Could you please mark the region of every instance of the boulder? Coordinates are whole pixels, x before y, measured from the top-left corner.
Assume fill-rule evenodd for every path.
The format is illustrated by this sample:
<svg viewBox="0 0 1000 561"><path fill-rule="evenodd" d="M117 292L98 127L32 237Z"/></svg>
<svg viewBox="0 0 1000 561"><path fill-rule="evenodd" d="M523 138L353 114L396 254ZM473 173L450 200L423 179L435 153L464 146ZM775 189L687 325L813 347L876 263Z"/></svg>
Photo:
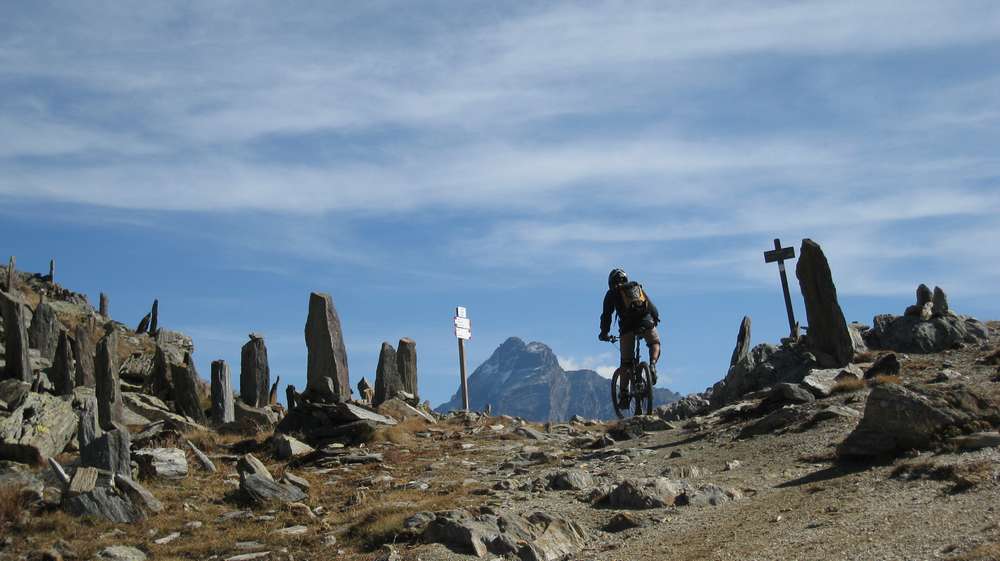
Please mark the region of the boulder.
<svg viewBox="0 0 1000 561"><path fill-rule="evenodd" d="M616 486L608 495L606 501L611 508L634 509L642 509L661 508L674 505L677 497L685 491L685 485L680 482L672 481L662 477L655 478L627 479Z"/></svg>
<svg viewBox="0 0 1000 561"><path fill-rule="evenodd" d="M841 419L851 420L859 418L861 415L858 411L850 407L837 405L831 405L817 411L812 417L809 422L811 425L828 420Z"/></svg>
<svg viewBox="0 0 1000 561"><path fill-rule="evenodd" d="M96 350L91 330L85 324L81 323L75 329L74 336L71 341L71 346L75 364L75 382L76 386L88 387L95 388L95 358Z"/></svg>
<svg viewBox="0 0 1000 561"><path fill-rule="evenodd" d="M542 512L535 512L526 516L509 513L476 515L464 510L434 513L432 521L426 523L422 536L424 542L441 543L458 552L472 554L482 557L492 554L527 561L552 561L571 557L584 545L585 534L582 528L574 522Z"/></svg>
<svg viewBox="0 0 1000 561"><path fill-rule="evenodd" d="M678 497L677 503L681 505L700 506L714 506L740 499L742 495L738 490L721 487L713 484L707 484L694 489L688 490Z"/></svg>
<svg viewBox="0 0 1000 561"><path fill-rule="evenodd" d="M130 452L131 442L129 432L125 429L113 429L104 433L85 446L81 447L80 456L81 465L101 469L116 474L131 478L131 456Z"/></svg>
<svg viewBox="0 0 1000 561"><path fill-rule="evenodd" d="M184 432L206 430L205 426L185 416L175 413L169 409L166 403L151 395L141 393L123 392L123 403L131 410L151 421L164 421Z"/></svg>
<svg viewBox="0 0 1000 561"><path fill-rule="evenodd" d="M40 357L49 361L53 359L59 339L59 334L63 329L57 318L56 312L49 302L43 299L35 309L28 333L30 347L39 350Z"/></svg>
<svg viewBox="0 0 1000 561"><path fill-rule="evenodd" d="M307 400L319 402L345 402L350 399L349 370L340 320L330 295L321 293L310 293L309 312L305 328L305 337L308 350L307 367L307 386L304 396Z"/></svg>
<svg viewBox="0 0 1000 561"><path fill-rule="evenodd" d="M383 415L400 421L413 418L419 418L431 424L436 424L434 417L427 413L410 405L398 397L396 397L383 402L378 408L378 412Z"/></svg>
<svg viewBox="0 0 1000 561"><path fill-rule="evenodd" d="M735 347L731 357L730 368L739 362L747 359L751 348L751 325L752 321L750 316L745 316L742 320L738 333Z"/></svg>
<svg viewBox="0 0 1000 561"><path fill-rule="evenodd" d="M408 399L410 403L415 404L419 403L417 361L416 344L414 340L409 338L403 338L399 340L396 352L396 372L400 382L402 391L410 395Z"/></svg>
<svg viewBox="0 0 1000 561"><path fill-rule="evenodd" d="M143 551L131 546L109 546L98 552L95 557L95 561L146 561L147 557Z"/></svg>
<svg viewBox="0 0 1000 561"><path fill-rule="evenodd" d="M898 376L901 370L901 366L895 354L889 353L879 357L863 374L863 379L870 379L880 375L887 376Z"/></svg>
<svg viewBox="0 0 1000 561"><path fill-rule="evenodd" d="M139 483L130 478L125 477L119 474L114 476L115 486L136 506L147 513L157 513L162 512L164 508L162 503L143 486Z"/></svg>
<svg viewBox="0 0 1000 561"><path fill-rule="evenodd" d="M174 403L175 408L178 413L192 419L196 422L203 425L207 424L207 419L204 412L198 390L198 382L199 378L191 353L186 353L182 365L173 367Z"/></svg>
<svg viewBox="0 0 1000 561"><path fill-rule="evenodd" d="M20 406L31 390L31 384L17 379L5 379L0 381L0 400L7 404L7 409L12 411Z"/></svg>
<svg viewBox="0 0 1000 561"><path fill-rule="evenodd" d="M301 502L307 498L306 494L296 486L285 483L280 483L260 475L251 473L241 477L240 486L241 491L251 500L259 504L266 504L274 502L285 503Z"/></svg>
<svg viewBox="0 0 1000 561"><path fill-rule="evenodd" d="M89 492L74 496L63 502L63 509L75 516L89 516L119 523L134 523L145 519L145 515L140 508L133 504L129 498L121 491L113 487L100 486Z"/></svg>
<svg viewBox="0 0 1000 561"><path fill-rule="evenodd" d="M1000 425L1000 409L993 399L963 385L943 386L939 385L906 387L896 384L880 384L871 390L861 422L837 449L841 458L891 456L913 449L929 449L939 446L943 439L965 433L979 432Z"/></svg>
<svg viewBox="0 0 1000 561"><path fill-rule="evenodd" d="M139 465L139 476L143 479L151 479L160 478L170 480L178 480L186 478L188 473L188 466L186 456L183 450L175 448L154 448L132 451L132 459Z"/></svg>
<svg viewBox="0 0 1000 561"><path fill-rule="evenodd" d="M897 316L886 314L875 316L872 329L864 333L869 347L907 353L934 353L969 345L979 346L990 341L990 330L985 324L974 318L950 313L928 319L911 315Z"/></svg>
<svg viewBox="0 0 1000 561"><path fill-rule="evenodd" d="M53 364L50 376L54 385L56 395L71 395L75 386L75 372L73 362L72 351L68 336L65 330L61 330L59 334L58 341L53 358Z"/></svg>
<svg viewBox="0 0 1000 561"><path fill-rule="evenodd" d="M34 380L29 351L29 341L27 331L26 309L24 303L19 296L0 291L0 313L3 317L5 338L4 342L5 354L5 367L4 374L6 378L13 378L31 384Z"/></svg>
<svg viewBox="0 0 1000 561"><path fill-rule="evenodd" d="M778 348L768 344L761 344L753 348L749 354L729 369L725 378L714 385L708 398L713 408L721 407L740 400L745 394L767 388L779 383L800 383L810 371L816 367L816 357L805 350L802 345Z"/></svg>
<svg viewBox="0 0 1000 561"><path fill-rule="evenodd" d="M594 480L590 473L581 469L570 469L556 472L550 475L547 487L554 490L572 490L576 491L589 489L594 486Z"/></svg>
<svg viewBox="0 0 1000 561"><path fill-rule="evenodd" d="M275 452L278 459L286 460L309 454L315 451L312 447L290 436L282 434L277 434L274 439Z"/></svg>
<svg viewBox="0 0 1000 561"><path fill-rule="evenodd" d="M25 463L43 464L47 458L59 454L72 439L77 429L78 419L70 402L48 394L27 393L16 408L6 417L0 417L0 459L7 459Z"/></svg>
<svg viewBox="0 0 1000 561"><path fill-rule="evenodd" d="M235 416L230 366L223 360L216 360L211 363L211 400L212 404L211 415L212 421L218 424L223 424L235 421Z"/></svg>
<svg viewBox="0 0 1000 561"><path fill-rule="evenodd" d="M124 411L116 361L118 345L117 331L112 329L102 338L98 344L95 366L96 386L96 395L98 406L98 417L100 425L104 430L110 430L124 423Z"/></svg>
<svg viewBox="0 0 1000 561"><path fill-rule="evenodd" d="M811 392L801 385L788 383L781 383L774 386L764 397L755 410L755 414L765 414L778 409L786 405L794 405L808 403L815 401L815 398Z"/></svg>
<svg viewBox="0 0 1000 561"><path fill-rule="evenodd" d="M800 407L792 405L783 407L773 411L764 417L750 424L742 429L738 436L739 439L744 439L759 435L771 433L783 429L804 419L805 414Z"/></svg>
<svg viewBox="0 0 1000 561"><path fill-rule="evenodd" d="M270 375L267 351L263 336L257 333L250 333L248 342L242 347L241 356L240 387L240 398L244 403L253 407L263 407L269 404Z"/></svg>
<svg viewBox="0 0 1000 561"><path fill-rule="evenodd" d="M690 394L678 400L658 407L653 412L662 419L669 422L683 420L702 415L708 412L710 408L710 402L701 394Z"/></svg>
<svg viewBox="0 0 1000 561"><path fill-rule="evenodd" d="M802 385L817 398L822 398L830 396L835 386L844 379L851 379L860 380L863 376L863 372L856 366L852 364L845 368L823 369L814 369L802 380Z"/></svg>
<svg viewBox="0 0 1000 561"><path fill-rule="evenodd" d="M811 240L805 239L802 244L796 268L796 273L805 303L808 325L808 338L809 346L830 359L829 367L844 367L850 363L854 354L851 336L837 297L837 293L828 262L820 246Z"/></svg>
<svg viewBox="0 0 1000 561"><path fill-rule="evenodd" d="M235 420L236 424L247 430L264 431L273 430L281 420L280 414L271 406L267 406L259 408L250 406L245 404L241 401L234 401Z"/></svg>

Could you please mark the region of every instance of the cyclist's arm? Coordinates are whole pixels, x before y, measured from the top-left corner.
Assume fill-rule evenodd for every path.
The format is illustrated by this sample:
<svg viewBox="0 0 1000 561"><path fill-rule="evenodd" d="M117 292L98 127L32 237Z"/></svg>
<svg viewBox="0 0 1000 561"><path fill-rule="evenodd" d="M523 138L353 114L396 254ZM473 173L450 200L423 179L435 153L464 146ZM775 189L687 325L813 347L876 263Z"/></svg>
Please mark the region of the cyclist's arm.
<svg viewBox="0 0 1000 561"><path fill-rule="evenodd" d="M657 325L660 321L660 317L658 309L652 301L647 295L650 313L654 321Z"/></svg>
<svg viewBox="0 0 1000 561"><path fill-rule="evenodd" d="M614 303L613 294L609 289L605 296L603 304L603 309L600 320L600 329L602 334L608 334L610 330L612 321L612 316L614 309Z"/></svg>

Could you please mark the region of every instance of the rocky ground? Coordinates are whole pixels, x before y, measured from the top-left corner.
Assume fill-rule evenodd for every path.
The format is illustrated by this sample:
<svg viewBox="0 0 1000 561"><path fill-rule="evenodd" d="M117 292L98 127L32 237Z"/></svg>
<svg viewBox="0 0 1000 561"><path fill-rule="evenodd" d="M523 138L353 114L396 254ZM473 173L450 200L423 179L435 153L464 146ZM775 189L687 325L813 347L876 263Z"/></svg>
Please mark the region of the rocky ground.
<svg viewBox="0 0 1000 561"><path fill-rule="evenodd" d="M31 506L21 502L24 492L13 492L17 473L30 489L35 478L50 487L54 477L49 469L4 466L2 559L92 558L110 546L132 546L154 559L468 559L479 548L484 558L499 557L498 551L523 559L888 559L996 559L1000 550L1000 521L996 512L1000 453L994 446L969 451L950 446L862 463L838 460L836 450L863 417L870 384L843 388L829 397L788 405L792 422L760 426L761 416L746 413L760 398L680 422L645 417L626 424L583 422L541 426L506 417L454 414L433 424L418 417L378 431L365 446L330 447L292 460L278 460L278 439L262 433L252 438L208 432L168 433L146 446L186 448L189 471L176 479L154 473L141 481L166 508L142 521L129 525L74 517L37 500ZM955 381L937 381L942 371L985 397L998 397L997 365L981 363L999 346L995 336L989 345L928 355L901 355L899 380L883 379L881 384L954 386ZM291 472L309 482L301 500L257 503L241 491L239 460L248 453L260 459L276 480ZM203 471L184 439L206 452L219 471Z"/></svg>

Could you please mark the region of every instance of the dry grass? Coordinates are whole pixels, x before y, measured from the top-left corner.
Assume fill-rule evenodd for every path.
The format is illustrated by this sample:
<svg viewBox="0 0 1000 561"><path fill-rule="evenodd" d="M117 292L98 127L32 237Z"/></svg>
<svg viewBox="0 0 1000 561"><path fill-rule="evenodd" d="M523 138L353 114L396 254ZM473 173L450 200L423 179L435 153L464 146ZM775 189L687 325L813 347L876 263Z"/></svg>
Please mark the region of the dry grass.
<svg viewBox="0 0 1000 561"><path fill-rule="evenodd" d="M6 533L6 527L19 523L26 506L23 495L23 488L11 485L0 486L0 529Z"/></svg>
<svg viewBox="0 0 1000 561"><path fill-rule="evenodd" d="M872 381L873 386L891 384L901 385L902 381L900 377L896 375L877 375Z"/></svg>
<svg viewBox="0 0 1000 561"><path fill-rule="evenodd" d="M878 355L874 352L870 350L855 354L852 361L854 363L871 363L875 361Z"/></svg>
<svg viewBox="0 0 1000 561"><path fill-rule="evenodd" d="M184 434L184 438L192 442L194 445L207 454L221 452L238 443L239 442L247 439L246 435L226 433L221 433L210 430L201 430L199 431L191 431ZM259 443L264 441L271 435L268 433L258 433L251 437Z"/></svg>
<svg viewBox="0 0 1000 561"><path fill-rule="evenodd" d="M369 500L345 512L345 520L351 524L344 538L367 549L375 548L383 544L409 540L403 533L403 522L411 516L419 512L435 511L455 507L459 498L467 494L462 490L441 495L415 490L395 490L379 494L378 500Z"/></svg>
<svg viewBox="0 0 1000 561"><path fill-rule="evenodd" d="M891 477L906 480L926 479L951 482L950 492L955 493L966 491L987 482L996 480L993 461L983 459L970 462L955 464L939 464L929 461L902 464L893 470Z"/></svg>
<svg viewBox="0 0 1000 561"><path fill-rule="evenodd" d="M415 418L406 419L395 425L377 431L373 437L372 443L389 442L401 446L411 446L415 444L416 440L414 433L426 430L430 425L426 420L414 417Z"/></svg>
<svg viewBox="0 0 1000 561"><path fill-rule="evenodd" d="M1000 561L1000 542L980 545L965 553L955 557L950 557L951 561Z"/></svg>
<svg viewBox="0 0 1000 561"><path fill-rule="evenodd" d="M831 389L831 394L850 393L864 389L867 385L863 379L853 378L845 378L835 383Z"/></svg>

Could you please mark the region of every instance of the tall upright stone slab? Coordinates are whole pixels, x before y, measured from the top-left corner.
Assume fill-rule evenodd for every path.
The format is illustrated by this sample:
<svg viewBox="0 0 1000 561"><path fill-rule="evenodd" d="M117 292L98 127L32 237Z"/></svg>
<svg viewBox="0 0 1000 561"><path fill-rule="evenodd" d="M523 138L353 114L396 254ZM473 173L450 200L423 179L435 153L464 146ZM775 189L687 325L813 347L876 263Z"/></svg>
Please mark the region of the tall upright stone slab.
<svg viewBox="0 0 1000 561"><path fill-rule="evenodd" d="M158 299L154 299L154 300L150 314L151 317L149 327L149 331L150 335L155 336L158 330Z"/></svg>
<svg viewBox="0 0 1000 561"><path fill-rule="evenodd" d="M805 239L802 243L799 259L796 268L796 273L805 303L808 323L808 341L812 348L829 357L832 362L828 367L840 367L848 365L853 357L853 346L849 330L837 297L837 293L828 262L820 246L810 239Z"/></svg>
<svg viewBox="0 0 1000 561"><path fill-rule="evenodd" d="M102 317L109 318L109 301L108 297L105 293L101 292L99 298L99 313Z"/></svg>
<svg viewBox="0 0 1000 561"><path fill-rule="evenodd" d="M389 342L383 342L380 350L379 359L376 370L374 394L372 405L376 407L395 396L403 387L398 371L397 352Z"/></svg>
<svg viewBox="0 0 1000 561"><path fill-rule="evenodd" d="M5 355L6 365L3 377L17 379L30 384L34 381L29 353L29 341L27 331L24 303L16 293L7 293L0 291L0 312L3 316L5 329Z"/></svg>
<svg viewBox="0 0 1000 561"><path fill-rule="evenodd" d="M169 400L173 398L174 392L173 371L175 366L178 366L171 354L167 352L161 345L157 345L154 356L153 363L153 367L149 379L146 383L146 391L151 394L163 400Z"/></svg>
<svg viewBox="0 0 1000 561"><path fill-rule="evenodd" d="M92 331L93 325L89 327L81 323L77 326L72 339L71 344L75 365L75 380L76 386L85 387L95 387L95 354L96 350L92 335Z"/></svg>
<svg viewBox="0 0 1000 561"><path fill-rule="evenodd" d="M741 322L735 347L731 357L730 367L735 365L749 355L751 347L751 327L752 321L750 316L744 316Z"/></svg>
<svg viewBox="0 0 1000 561"><path fill-rule="evenodd" d="M55 310L48 301L43 299L35 309L28 333L30 347L38 349L41 357L49 361L53 360L58 343L61 326L57 318Z"/></svg>
<svg viewBox="0 0 1000 561"><path fill-rule="evenodd" d="M416 344L414 340L409 338L401 338L396 351L397 373L400 379L402 390L412 395L415 402L419 402Z"/></svg>
<svg viewBox="0 0 1000 561"><path fill-rule="evenodd" d="M150 314L146 314L140 321L138 325L135 330L135 334L145 334L149 331Z"/></svg>
<svg viewBox="0 0 1000 561"><path fill-rule="evenodd" d="M198 375L191 353L185 353L183 365L172 366L173 373L174 395L174 406L177 412L190 418L201 424L206 424L207 420L200 403L197 386Z"/></svg>
<svg viewBox="0 0 1000 561"><path fill-rule="evenodd" d="M305 337L308 350L307 373L307 386L304 396L307 400L328 402L333 401L344 402L350 400L349 371L346 350L339 318L330 295L323 293L310 293L309 312L305 328Z"/></svg>
<svg viewBox="0 0 1000 561"><path fill-rule="evenodd" d="M266 345L262 335L255 333L250 333L248 342L242 347L241 358L240 385L240 398L244 403L253 407L263 407L269 404L270 376Z"/></svg>
<svg viewBox="0 0 1000 561"><path fill-rule="evenodd" d="M229 365L223 360L216 360L211 363L211 395L212 407L211 412L212 420L216 423L223 424L235 421L231 373Z"/></svg>
<svg viewBox="0 0 1000 561"><path fill-rule="evenodd" d="M106 431L113 430L117 427L123 426L124 410L117 366L117 356L118 338L117 331L113 328L98 342L96 355L95 368L96 386L95 391L98 404L98 417L101 428Z"/></svg>
<svg viewBox="0 0 1000 561"><path fill-rule="evenodd" d="M59 336L56 350L54 354L53 363L50 377L53 384L57 395L68 395L72 394L75 387L75 372L73 361L72 351L69 337L65 330L61 330Z"/></svg>

